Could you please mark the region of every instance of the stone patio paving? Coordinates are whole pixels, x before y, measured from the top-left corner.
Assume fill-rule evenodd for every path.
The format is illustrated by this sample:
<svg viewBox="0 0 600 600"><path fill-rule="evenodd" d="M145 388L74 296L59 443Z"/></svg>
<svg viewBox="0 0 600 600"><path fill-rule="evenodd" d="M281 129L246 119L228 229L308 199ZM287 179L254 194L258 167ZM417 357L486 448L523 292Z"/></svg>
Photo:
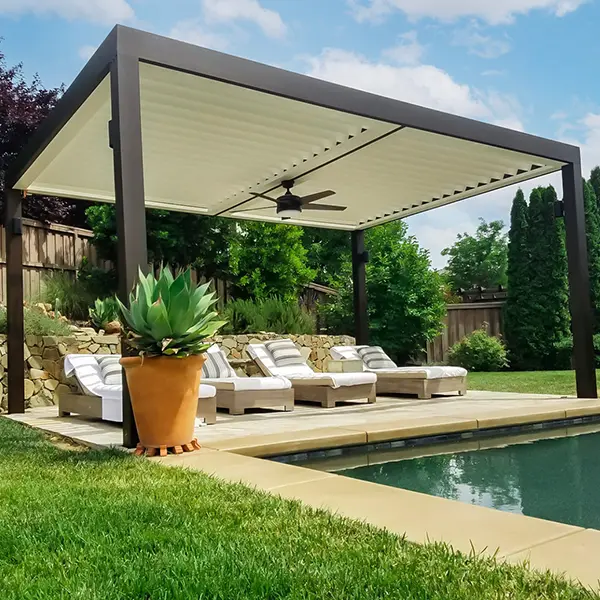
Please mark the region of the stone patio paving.
<svg viewBox="0 0 600 600"><path fill-rule="evenodd" d="M600 401L552 396L470 391L466 396L437 397L430 400L379 397L375 404L345 404L332 409L324 409L317 405L297 404L294 412L254 411L242 416L232 416L219 411L216 425L197 427L196 432L199 442L204 446L247 453L250 446L258 448L263 441L277 443L277 447L269 448L269 452L255 451L253 455L261 455L294 451L296 447L286 448L286 441L293 445L299 440L315 440L311 448L340 446L464 430L545 421L600 413ZM75 416L58 418L56 406L31 409L23 415L11 415L10 418L91 446L120 446L122 442L120 425ZM331 442L326 444L321 443L327 439Z"/></svg>

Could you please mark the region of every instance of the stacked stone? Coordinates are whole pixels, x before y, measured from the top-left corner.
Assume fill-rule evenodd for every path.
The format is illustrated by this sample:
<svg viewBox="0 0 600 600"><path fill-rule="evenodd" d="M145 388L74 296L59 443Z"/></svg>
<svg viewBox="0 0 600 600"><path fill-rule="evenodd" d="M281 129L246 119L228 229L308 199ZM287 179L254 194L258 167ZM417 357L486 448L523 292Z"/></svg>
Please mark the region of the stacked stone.
<svg viewBox="0 0 600 600"><path fill-rule="evenodd" d="M72 336L44 336L26 335L24 349L24 383L26 407L50 406L57 404L59 394L75 390L74 384L65 377L63 365L65 354L120 354L120 341L118 336L105 336L91 328L73 328ZM8 402L7 395L7 344L5 335L0 335L0 408L6 411Z"/></svg>
<svg viewBox="0 0 600 600"><path fill-rule="evenodd" d="M270 340L286 337L292 340L297 346L303 355L310 363L317 372L327 371L327 364L331 359L330 348L334 346L355 344L354 338L350 336L306 335L285 335L262 332L258 334L216 336L209 340L219 345L238 374L250 376L256 376L261 374L258 368L247 352L247 345L252 344L258 344Z"/></svg>

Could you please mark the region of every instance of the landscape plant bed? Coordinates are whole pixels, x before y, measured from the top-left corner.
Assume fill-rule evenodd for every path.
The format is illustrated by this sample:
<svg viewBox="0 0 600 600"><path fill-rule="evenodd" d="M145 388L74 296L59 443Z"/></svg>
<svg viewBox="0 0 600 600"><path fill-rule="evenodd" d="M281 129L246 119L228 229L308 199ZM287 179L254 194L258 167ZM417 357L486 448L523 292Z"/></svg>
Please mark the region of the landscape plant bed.
<svg viewBox="0 0 600 600"><path fill-rule="evenodd" d="M539 574L520 567L496 564L492 559L464 556L441 544L417 545L388 533L237 485L223 482L200 473L169 468L114 450L74 450L52 444L40 432L0 417L0 585L2 600L54 599L117 600L276 598L373 598L434 599L511 598L581 599L592 597L586 590L549 574Z"/></svg>

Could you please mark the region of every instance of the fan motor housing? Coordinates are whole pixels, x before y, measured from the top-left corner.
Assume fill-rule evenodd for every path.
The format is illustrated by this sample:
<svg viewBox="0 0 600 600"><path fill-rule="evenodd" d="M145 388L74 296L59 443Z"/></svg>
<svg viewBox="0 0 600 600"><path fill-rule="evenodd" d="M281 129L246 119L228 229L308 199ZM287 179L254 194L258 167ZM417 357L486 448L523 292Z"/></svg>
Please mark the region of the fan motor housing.
<svg viewBox="0 0 600 600"><path fill-rule="evenodd" d="M291 194L287 195L287 194L277 200L277 208L276 210L278 214L284 211L293 211L302 212L302 206L301 199L297 196Z"/></svg>

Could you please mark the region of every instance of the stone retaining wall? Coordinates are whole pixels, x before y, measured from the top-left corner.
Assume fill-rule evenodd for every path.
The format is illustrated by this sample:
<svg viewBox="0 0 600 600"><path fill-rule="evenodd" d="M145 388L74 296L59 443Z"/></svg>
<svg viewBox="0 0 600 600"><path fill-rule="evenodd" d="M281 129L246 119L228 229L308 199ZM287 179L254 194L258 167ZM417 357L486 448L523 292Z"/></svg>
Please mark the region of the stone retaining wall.
<svg viewBox="0 0 600 600"><path fill-rule="evenodd" d="M72 335L67 337L26 335L24 373L26 407L47 406L57 404L58 393L69 391L74 385L64 375L63 369L64 355L69 354L120 354L120 336L99 334L92 328L74 328ZM288 337L293 340L316 371L326 370L327 364L331 358L329 348L338 345L354 345L354 338L346 336L306 335L294 335L284 336L272 333L215 336L211 341L218 343L239 375L255 376L260 374L259 369L246 352L248 344L262 342L283 337ZM0 410L7 410L7 344L5 335L0 335Z"/></svg>
<svg viewBox="0 0 600 600"><path fill-rule="evenodd" d="M120 352L120 341L118 336L107 336L97 332L92 328L74 328L72 336L42 336L26 335L24 351L25 359L24 370L26 407L50 406L57 403L57 395L62 392L68 391L71 385L64 375L63 369L64 355L72 353L95 354L116 354ZM0 335L0 406L3 410L7 410L7 344L5 335Z"/></svg>
<svg viewBox="0 0 600 600"><path fill-rule="evenodd" d="M248 355L246 349L247 345L285 337L290 338L299 348L305 358L309 360L316 371L327 371L327 364L331 359L329 348L340 345L354 345L355 341L353 337L347 336L305 335L283 335L271 333L262 333L258 334L216 336L211 340L219 345L232 365L240 375L245 374L249 376L254 376L260 374L260 370Z"/></svg>

